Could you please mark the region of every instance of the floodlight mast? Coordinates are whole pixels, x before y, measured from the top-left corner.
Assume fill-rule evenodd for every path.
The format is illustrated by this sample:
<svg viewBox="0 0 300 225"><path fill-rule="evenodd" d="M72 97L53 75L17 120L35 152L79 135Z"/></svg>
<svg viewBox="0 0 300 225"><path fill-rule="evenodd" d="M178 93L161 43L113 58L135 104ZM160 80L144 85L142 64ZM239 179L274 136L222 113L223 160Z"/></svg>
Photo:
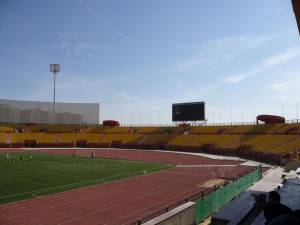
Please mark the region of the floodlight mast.
<svg viewBox="0 0 300 225"><path fill-rule="evenodd" d="M56 76L59 71L60 73L60 64L50 64L50 72L54 73L53 74L54 80L53 89L54 87L53 94L53 105L52 114L53 124L55 124L55 111L56 95Z"/></svg>

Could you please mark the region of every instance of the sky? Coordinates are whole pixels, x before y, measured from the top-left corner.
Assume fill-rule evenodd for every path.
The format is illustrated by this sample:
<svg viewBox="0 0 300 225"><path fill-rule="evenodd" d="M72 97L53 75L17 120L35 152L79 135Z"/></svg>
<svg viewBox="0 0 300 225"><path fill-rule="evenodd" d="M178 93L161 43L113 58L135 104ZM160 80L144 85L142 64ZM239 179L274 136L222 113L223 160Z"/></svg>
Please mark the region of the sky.
<svg viewBox="0 0 300 225"><path fill-rule="evenodd" d="M28 0L24 1L8 0L0 0L0 98L5 99L44 101L53 101L53 77L49 71L49 63L61 63L61 71L57 77L56 100L60 102L91 102L100 103L100 120L113 119L129 124L170 124L172 119L171 107L173 103L201 101L206 101L206 116L209 122L239 122L254 121L256 114L270 114L283 115L288 119L297 119L298 103L300 107L300 39L290 0L167 0Z"/></svg>

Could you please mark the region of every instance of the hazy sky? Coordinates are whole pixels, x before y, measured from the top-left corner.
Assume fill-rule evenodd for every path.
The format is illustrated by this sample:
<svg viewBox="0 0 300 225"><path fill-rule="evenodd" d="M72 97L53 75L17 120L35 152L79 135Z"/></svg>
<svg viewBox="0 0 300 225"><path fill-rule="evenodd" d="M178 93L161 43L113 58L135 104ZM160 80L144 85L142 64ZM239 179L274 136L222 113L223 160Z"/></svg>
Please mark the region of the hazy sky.
<svg viewBox="0 0 300 225"><path fill-rule="evenodd" d="M171 123L171 103L190 101L206 101L207 117L210 122L227 122L231 120L231 112L233 121L254 121L254 113L282 114L282 110L287 119L296 119L296 102L300 101L300 40L290 0L127 0L25 0L0 0L0 98L23 100L31 100L52 101L53 80L48 68L50 63L61 63L61 72L57 78L57 101L76 102L100 102L100 119L115 119L127 123Z"/></svg>

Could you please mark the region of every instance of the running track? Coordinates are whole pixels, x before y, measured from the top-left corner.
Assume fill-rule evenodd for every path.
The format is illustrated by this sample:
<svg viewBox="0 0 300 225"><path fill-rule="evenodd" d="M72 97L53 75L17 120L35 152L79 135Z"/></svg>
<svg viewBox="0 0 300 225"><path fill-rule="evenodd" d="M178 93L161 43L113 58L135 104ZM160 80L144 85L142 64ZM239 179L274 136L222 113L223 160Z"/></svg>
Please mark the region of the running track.
<svg viewBox="0 0 300 225"><path fill-rule="evenodd" d="M210 166L204 167L177 167L157 173L128 178L120 181L97 185L42 197L0 206L0 224L11 225L49 225L64 224L68 225L87 224L92 225L101 224L114 225L129 224L147 216L159 210L174 204L204 190L206 190L199 185L210 179L219 178L229 178L236 177L252 168L250 167L234 165L232 161L225 161L213 160L201 157L187 155L145 151L106 150L96 151L96 157L121 158L148 161L155 161L184 165L228 165L225 167ZM72 154L73 150L51 150L50 153L57 153ZM90 154L86 151L80 151L80 154Z"/></svg>

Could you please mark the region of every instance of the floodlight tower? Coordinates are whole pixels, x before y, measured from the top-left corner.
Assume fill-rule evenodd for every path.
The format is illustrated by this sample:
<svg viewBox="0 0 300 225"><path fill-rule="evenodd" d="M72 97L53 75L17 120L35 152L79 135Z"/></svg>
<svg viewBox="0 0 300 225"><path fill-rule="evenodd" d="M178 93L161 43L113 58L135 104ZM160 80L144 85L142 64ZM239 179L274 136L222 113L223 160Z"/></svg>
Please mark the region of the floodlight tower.
<svg viewBox="0 0 300 225"><path fill-rule="evenodd" d="M54 90L53 94L54 92L53 99L53 108L52 113L53 123L55 123L55 108L56 92L56 76L59 71L60 73L60 64L50 64L50 72L54 73L53 74L54 80L54 88L53 92Z"/></svg>

